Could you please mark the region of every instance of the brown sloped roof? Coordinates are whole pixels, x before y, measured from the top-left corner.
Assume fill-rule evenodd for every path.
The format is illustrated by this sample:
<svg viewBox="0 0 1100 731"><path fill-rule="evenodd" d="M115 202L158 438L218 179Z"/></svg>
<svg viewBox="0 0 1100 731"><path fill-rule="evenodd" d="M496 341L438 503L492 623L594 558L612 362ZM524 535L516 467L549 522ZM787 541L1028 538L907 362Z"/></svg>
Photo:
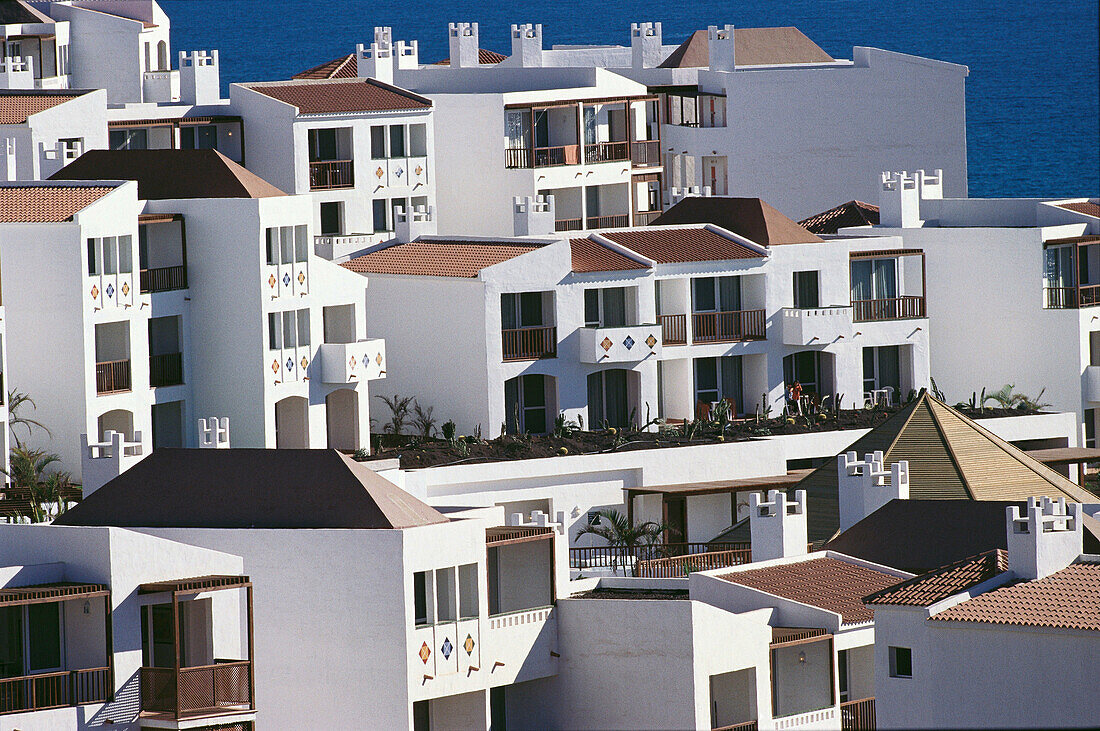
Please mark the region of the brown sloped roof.
<svg viewBox="0 0 1100 731"><path fill-rule="evenodd" d="M491 50L478 48L478 65L493 65L498 64L507 59L508 56ZM437 62L432 65L450 65L449 57Z"/></svg>
<svg viewBox="0 0 1100 731"><path fill-rule="evenodd" d="M840 228L874 225L879 224L879 207L855 199L818 214L809 217L799 222L799 225L815 234L836 234Z"/></svg>
<svg viewBox="0 0 1100 731"><path fill-rule="evenodd" d="M827 556L820 556L801 561L730 573L717 577L724 580L798 602L838 613L844 625L868 622L873 618L873 607L866 606L862 600L868 594L897 584L899 576Z"/></svg>
<svg viewBox="0 0 1100 731"><path fill-rule="evenodd" d="M138 197L143 200L212 198L263 198L287 195L276 187L215 150L90 150L52 176L50 180L135 180L138 184Z"/></svg>
<svg viewBox="0 0 1100 731"><path fill-rule="evenodd" d="M578 273L641 270L648 266L588 238L571 239L572 271Z"/></svg>
<svg viewBox="0 0 1100 731"><path fill-rule="evenodd" d="M714 224L764 246L822 242L821 238L807 230L759 198L717 197L704 197L695 196L682 199L654 220L651 225Z"/></svg>
<svg viewBox="0 0 1100 731"><path fill-rule="evenodd" d="M779 27L775 28L734 28L735 64L739 66L807 63L826 63L835 60L796 27ZM658 68L693 68L709 66L708 30L698 30L693 33L660 64Z"/></svg>
<svg viewBox="0 0 1100 731"><path fill-rule="evenodd" d="M410 243L402 243L373 251L345 262L341 266L358 273L365 273L474 278L485 268L533 251L546 244L534 242L463 241L439 239L420 239Z"/></svg>
<svg viewBox="0 0 1100 731"><path fill-rule="evenodd" d="M63 186L28 183L29 184L0 185L0 223L43 223L68 221L78 212L114 190L115 186L106 185L96 186Z"/></svg>
<svg viewBox="0 0 1100 731"><path fill-rule="evenodd" d="M448 522L445 516L362 465L334 450L261 449L164 449L159 449L87 497L55 521L59 525L134 527L226 528L345 528L378 529L403 528Z"/></svg>
<svg viewBox="0 0 1100 731"><path fill-rule="evenodd" d="M615 231L603 231L598 234L660 264L763 258L762 254L726 236L703 227L667 228L643 228Z"/></svg>
<svg viewBox="0 0 1100 731"><path fill-rule="evenodd" d="M1014 583L994 589L933 615L930 619L938 621L955 621L1096 631L1100 631L1100 564L1082 557L1069 566L1042 579Z"/></svg>
<svg viewBox="0 0 1100 731"><path fill-rule="evenodd" d="M966 558L907 580L869 595L863 600L867 603L874 605L929 606L991 579L1007 571L1008 558L1006 550L994 549L981 554ZM1000 531L1004 533L1003 514Z"/></svg>
<svg viewBox="0 0 1100 731"><path fill-rule="evenodd" d="M319 65L293 75L292 79L323 79L346 78L357 78L357 67L355 61L355 54L353 53Z"/></svg>
<svg viewBox="0 0 1100 731"><path fill-rule="evenodd" d="M29 116L47 110L64 103L78 98L88 92L81 90L0 90L0 124L22 124L26 122Z"/></svg>
<svg viewBox="0 0 1100 731"><path fill-rule="evenodd" d="M27 24L54 23L53 19L31 6L23 0L0 0L0 25L13 24Z"/></svg>
<svg viewBox="0 0 1100 731"><path fill-rule="evenodd" d="M427 109L433 105L429 99L372 78L356 79L306 80L273 84L246 85L247 88L296 107L299 114L314 114L389 111L394 110Z"/></svg>
<svg viewBox="0 0 1100 731"><path fill-rule="evenodd" d="M1082 202L1066 203L1057 206L1064 209L1094 217L1100 217L1100 204L1087 201Z"/></svg>

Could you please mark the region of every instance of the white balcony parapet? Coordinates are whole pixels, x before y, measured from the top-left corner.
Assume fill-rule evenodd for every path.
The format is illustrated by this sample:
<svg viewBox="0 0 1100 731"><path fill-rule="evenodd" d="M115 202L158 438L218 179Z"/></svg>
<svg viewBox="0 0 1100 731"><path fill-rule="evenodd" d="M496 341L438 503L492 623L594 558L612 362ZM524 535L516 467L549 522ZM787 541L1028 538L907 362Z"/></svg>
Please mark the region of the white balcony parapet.
<svg viewBox="0 0 1100 731"><path fill-rule="evenodd" d="M393 239L393 234L388 232L373 234L363 234L357 233L333 235L318 235L314 237L314 248L317 255L330 261L343 261L375 245Z"/></svg>
<svg viewBox="0 0 1100 731"><path fill-rule="evenodd" d="M163 70L161 71L151 71L143 73L143 101L149 103L176 102L180 101L180 78L178 70Z"/></svg>
<svg viewBox="0 0 1100 731"><path fill-rule="evenodd" d="M385 339L364 339L353 343L324 343L320 347L322 382L332 384L345 384L384 378L386 374L386 356Z"/></svg>
<svg viewBox="0 0 1100 731"><path fill-rule="evenodd" d="M783 343L787 345L826 345L834 343L839 340L852 338L854 333L852 311L850 307L828 307L807 309L785 308L780 311L780 326Z"/></svg>
<svg viewBox="0 0 1100 731"><path fill-rule="evenodd" d="M105 442L89 442L87 434L81 434L81 464L83 495L87 496L143 459L146 455L142 442L142 435L140 431L134 431L134 441L126 441L123 434L109 429L105 434Z"/></svg>
<svg viewBox="0 0 1100 731"><path fill-rule="evenodd" d="M0 58L0 89L33 89L35 85L33 70L33 61L31 56L19 57L4 56Z"/></svg>
<svg viewBox="0 0 1100 731"><path fill-rule="evenodd" d="M1100 366L1086 366L1085 371L1084 398L1088 402L1100 403Z"/></svg>
<svg viewBox="0 0 1100 731"><path fill-rule="evenodd" d="M662 328L660 324L635 325L637 326L583 328L579 329L580 362L595 364L637 362L650 357L660 357L662 350Z"/></svg>
<svg viewBox="0 0 1100 731"><path fill-rule="evenodd" d="M823 709L774 719L774 728L778 730L785 729L840 729L841 725L837 707L831 707Z"/></svg>

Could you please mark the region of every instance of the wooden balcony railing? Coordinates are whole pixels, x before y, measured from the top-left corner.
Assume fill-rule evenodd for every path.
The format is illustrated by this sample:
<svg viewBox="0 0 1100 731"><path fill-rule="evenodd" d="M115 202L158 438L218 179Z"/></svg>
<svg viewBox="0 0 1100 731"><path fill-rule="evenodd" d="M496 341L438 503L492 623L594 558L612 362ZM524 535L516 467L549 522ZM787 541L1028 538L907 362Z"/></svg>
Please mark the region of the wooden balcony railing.
<svg viewBox="0 0 1100 731"><path fill-rule="evenodd" d="M6 714L105 702L112 696L110 668L103 667L72 671L63 671L0 679L0 714Z"/></svg>
<svg viewBox="0 0 1100 731"><path fill-rule="evenodd" d="M140 293L161 292L185 289L188 287L187 280L187 272L185 264L176 266L164 267L140 270Z"/></svg>
<svg viewBox="0 0 1100 731"><path fill-rule="evenodd" d="M633 167L649 167L661 165L660 145L659 141L653 140L651 141L631 142L631 159Z"/></svg>
<svg viewBox="0 0 1100 731"><path fill-rule="evenodd" d="M693 313L692 318L692 344L733 342L748 340L766 340L766 324L765 309L758 310L749 310L703 313Z"/></svg>
<svg viewBox="0 0 1100 731"><path fill-rule="evenodd" d="M101 395L131 391L131 364L129 360L118 360L120 361L96 362L96 382L97 394Z"/></svg>
<svg viewBox="0 0 1100 731"><path fill-rule="evenodd" d="M628 144L625 140L618 142L601 142L585 145L585 160L588 164L625 160L628 158Z"/></svg>
<svg viewBox="0 0 1100 731"><path fill-rule="evenodd" d="M696 542L692 543L670 543L629 547L607 546L569 548L569 560L570 568L579 569L607 569L631 573L640 562L676 557L693 556L718 551L748 551L750 547L748 542L712 544Z"/></svg>
<svg viewBox="0 0 1100 731"><path fill-rule="evenodd" d="M634 576L653 578L682 578L694 571L701 571L740 565L751 562L751 550L747 548L721 551L715 551L638 561Z"/></svg>
<svg viewBox="0 0 1100 731"><path fill-rule="evenodd" d="M677 345L684 345L687 343L686 322L686 315L680 314L678 315L662 315L657 316L662 328L662 341L664 346Z"/></svg>
<svg viewBox="0 0 1100 731"><path fill-rule="evenodd" d="M179 385L183 383L183 369L182 354L177 352L150 356L150 385L155 387Z"/></svg>
<svg viewBox="0 0 1100 731"><path fill-rule="evenodd" d="M536 168L569 165L575 165L580 163L580 145L573 144L559 146L528 148L506 149L506 157L505 164L507 168Z"/></svg>
<svg viewBox="0 0 1100 731"><path fill-rule="evenodd" d="M904 319L921 318L925 317L925 298L921 296L902 296L904 297L864 300L853 300L853 322L882 321Z"/></svg>
<svg viewBox="0 0 1100 731"><path fill-rule="evenodd" d="M555 221L555 231L561 232L564 231L578 231L583 229L583 218L573 218L571 219L560 219Z"/></svg>
<svg viewBox="0 0 1100 731"><path fill-rule="evenodd" d="M503 354L503 361L531 360L556 357L556 326L544 326L502 330Z"/></svg>
<svg viewBox="0 0 1100 731"><path fill-rule="evenodd" d="M1080 287L1045 287L1045 307L1051 309L1072 309L1091 306L1100 304L1100 285L1088 285Z"/></svg>
<svg viewBox="0 0 1100 731"><path fill-rule="evenodd" d="M648 225L661 215L662 211L635 211L633 215L635 226L643 226Z"/></svg>
<svg viewBox="0 0 1100 731"><path fill-rule="evenodd" d="M617 215L593 216L586 218L586 229L592 229L615 228L629 226L629 214L619 214Z"/></svg>
<svg viewBox="0 0 1100 731"><path fill-rule="evenodd" d="M354 186L353 162L349 160L335 160L331 161L309 162L310 190L319 190L349 188Z"/></svg>
<svg viewBox="0 0 1100 731"><path fill-rule="evenodd" d="M859 700L844 702L840 704L842 731L876 731L875 699L872 697Z"/></svg>
<svg viewBox="0 0 1100 731"><path fill-rule="evenodd" d="M758 721L754 720L748 722L712 729L712 731L758 731Z"/></svg>
<svg viewBox="0 0 1100 731"><path fill-rule="evenodd" d="M251 662L245 661L219 661L212 665L182 668L177 671L173 668L142 667L140 671L140 695L142 712L171 714L178 719L184 716L191 718L253 708L251 689Z"/></svg>

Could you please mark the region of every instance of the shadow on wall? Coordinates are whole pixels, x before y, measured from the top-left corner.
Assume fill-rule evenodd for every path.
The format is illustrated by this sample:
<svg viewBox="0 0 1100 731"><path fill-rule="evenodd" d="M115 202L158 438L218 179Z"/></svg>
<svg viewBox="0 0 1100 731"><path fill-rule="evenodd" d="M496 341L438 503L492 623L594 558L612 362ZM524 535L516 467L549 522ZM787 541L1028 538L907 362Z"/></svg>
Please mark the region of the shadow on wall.
<svg viewBox="0 0 1100 731"><path fill-rule="evenodd" d="M78 715L78 729L100 728L114 724L132 724L136 722L140 712L140 686L139 673L134 673L115 694L113 700L104 705L90 719L84 719ZM88 707L79 707L81 714L86 713Z"/></svg>

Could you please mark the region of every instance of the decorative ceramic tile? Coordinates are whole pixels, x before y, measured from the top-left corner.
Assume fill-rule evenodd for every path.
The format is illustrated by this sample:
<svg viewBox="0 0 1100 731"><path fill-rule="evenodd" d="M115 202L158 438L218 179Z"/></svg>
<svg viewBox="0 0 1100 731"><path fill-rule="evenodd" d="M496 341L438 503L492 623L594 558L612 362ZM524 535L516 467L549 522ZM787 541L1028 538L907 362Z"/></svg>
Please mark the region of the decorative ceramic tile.
<svg viewBox="0 0 1100 731"><path fill-rule="evenodd" d="M300 271L297 278L300 285L304 285L306 278L304 272Z"/></svg>
<svg viewBox="0 0 1100 731"><path fill-rule="evenodd" d="M350 369L354 369L356 367L357 363L356 359L354 355L350 357L349 362L348 364Z"/></svg>
<svg viewBox="0 0 1100 731"><path fill-rule="evenodd" d="M646 345L651 349L654 348L655 344L658 342L654 335L650 334L645 341Z"/></svg>
<svg viewBox="0 0 1100 731"><path fill-rule="evenodd" d="M113 298L114 290L113 284L109 283L106 288L105 292L109 298Z"/></svg>
<svg viewBox="0 0 1100 731"><path fill-rule="evenodd" d="M277 373L280 367L278 361L276 360L277 361L273 361L272 366L271 366L274 373Z"/></svg>
<svg viewBox="0 0 1100 731"><path fill-rule="evenodd" d="M426 664L432 652L426 642L424 642L418 653L424 664Z"/></svg>
<svg viewBox="0 0 1100 731"><path fill-rule="evenodd" d="M93 286L90 292L92 299L98 299L100 291L97 286L93 284Z"/></svg>
<svg viewBox="0 0 1100 731"><path fill-rule="evenodd" d="M275 288L277 283L277 280L274 274L270 274L268 282L270 288Z"/></svg>
<svg viewBox="0 0 1100 731"><path fill-rule="evenodd" d="M631 350L635 343L632 337L628 335L623 342L623 344L629 352Z"/></svg>
<svg viewBox="0 0 1100 731"><path fill-rule="evenodd" d="M294 366L293 359L289 357L286 363L286 368L289 370L293 369L293 364Z"/></svg>
<svg viewBox="0 0 1100 731"><path fill-rule="evenodd" d="M308 360L304 355L300 363L301 367L303 370L307 368L308 364Z"/></svg>
<svg viewBox="0 0 1100 731"><path fill-rule="evenodd" d="M449 657L452 652L454 648L449 639L446 637L440 648L445 658L449 660Z"/></svg>
<svg viewBox="0 0 1100 731"><path fill-rule="evenodd" d="M291 282L291 279L289 273L285 273L282 281L285 287L289 286Z"/></svg>
<svg viewBox="0 0 1100 731"><path fill-rule="evenodd" d="M130 289L128 282L124 282L121 288L121 291L124 296L128 296Z"/></svg>
<svg viewBox="0 0 1100 731"><path fill-rule="evenodd" d="M472 637L469 633L463 644L463 647L469 656L472 656L472 653L476 644Z"/></svg>
<svg viewBox="0 0 1100 731"><path fill-rule="evenodd" d="M379 352L375 358L376 364L380 366L383 362L383 356L381 352Z"/></svg>
<svg viewBox="0 0 1100 731"><path fill-rule="evenodd" d="M417 165L417 166L414 171L417 176L421 176L423 173L423 168L421 165Z"/></svg>
<svg viewBox="0 0 1100 731"><path fill-rule="evenodd" d="M376 169L375 174L378 179L381 179L384 175L385 174L383 168L380 166Z"/></svg>
<svg viewBox="0 0 1100 731"><path fill-rule="evenodd" d="M609 351L612 346L613 346L613 342L608 338L606 337L601 341L600 345L605 351L605 352Z"/></svg>
<svg viewBox="0 0 1100 731"><path fill-rule="evenodd" d="M398 167L394 174L399 178L403 177L404 172L403 168Z"/></svg>

